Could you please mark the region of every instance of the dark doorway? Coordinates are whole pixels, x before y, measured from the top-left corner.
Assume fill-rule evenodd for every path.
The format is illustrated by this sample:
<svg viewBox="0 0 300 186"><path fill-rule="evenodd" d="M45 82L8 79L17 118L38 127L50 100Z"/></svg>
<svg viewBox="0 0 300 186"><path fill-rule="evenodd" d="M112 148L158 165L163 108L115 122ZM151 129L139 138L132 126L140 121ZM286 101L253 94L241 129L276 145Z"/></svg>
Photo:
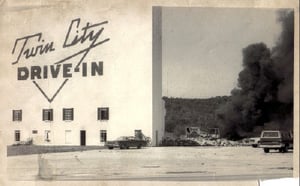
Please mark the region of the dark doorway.
<svg viewBox="0 0 300 186"><path fill-rule="evenodd" d="M80 144L81 146L85 146L86 144L86 131L85 130L81 130L80 133Z"/></svg>

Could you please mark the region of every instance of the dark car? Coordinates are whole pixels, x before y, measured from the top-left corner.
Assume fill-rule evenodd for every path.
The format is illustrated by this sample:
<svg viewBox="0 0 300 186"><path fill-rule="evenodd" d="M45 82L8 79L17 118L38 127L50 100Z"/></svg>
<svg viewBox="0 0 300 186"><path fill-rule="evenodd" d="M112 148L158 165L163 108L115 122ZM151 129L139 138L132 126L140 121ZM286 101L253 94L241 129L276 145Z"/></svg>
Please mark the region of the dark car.
<svg viewBox="0 0 300 186"><path fill-rule="evenodd" d="M199 146L200 144L194 140L190 139L181 139L179 138L175 140L175 144L178 146Z"/></svg>
<svg viewBox="0 0 300 186"><path fill-rule="evenodd" d="M121 149L129 149L131 147L135 147L139 149L143 147L147 146L148 142L146 139L137 139L136 137L132 136L121 136L123 137L119 137L117 140L111 141L107 141L105 145L106 147L107 145L108 149L120 148Z"/></svg>
<svg viewBox="0 0 300 186"><path fill-rule="evenodd" d="M279 152L287 152L288 150L293 148L293 135L291 132L278 130L265 130L263 131L262 131L259 144L259 147L263 148L265 153L268 153L271 149L275 150L279 150Z"/></svg>

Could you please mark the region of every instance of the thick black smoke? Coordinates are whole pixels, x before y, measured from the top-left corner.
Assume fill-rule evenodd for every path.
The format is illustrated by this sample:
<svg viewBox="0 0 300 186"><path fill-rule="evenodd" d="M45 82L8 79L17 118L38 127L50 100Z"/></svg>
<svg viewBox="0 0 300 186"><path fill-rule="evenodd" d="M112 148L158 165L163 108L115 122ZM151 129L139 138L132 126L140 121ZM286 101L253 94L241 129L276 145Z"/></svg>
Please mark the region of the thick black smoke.
<svg viewBox="0 0 300 186"><path fill-rule="evenodd" d="M223 135L232 139L236 139L243 136L244 133L251 132L257 126L262 126L265 128L279 128L291 130L293 126L293 72L294 50L294 13L291 11L283 11L278 13L279 17L278 21L282 23L282 32L274 48L270 49L263 43L252 44L243 49L243 70L239 73L238 82L238 88L233 89L231 93L231 100L225 105L217 110L217 116L222 127Z"/></svg>

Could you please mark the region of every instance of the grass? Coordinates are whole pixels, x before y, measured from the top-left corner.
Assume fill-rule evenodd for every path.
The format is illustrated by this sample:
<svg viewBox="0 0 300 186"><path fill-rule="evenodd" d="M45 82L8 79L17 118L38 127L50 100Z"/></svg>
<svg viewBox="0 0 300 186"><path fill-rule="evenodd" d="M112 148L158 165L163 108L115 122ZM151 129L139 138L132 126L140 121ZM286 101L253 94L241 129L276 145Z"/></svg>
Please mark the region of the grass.
<svg viewBox="0 0 300 186"><path fill-rule="evenodd" d="M7 146L7 156L11 156L26 155L34 154L51 153L67 152L80 151L94 150L106 148L102 146L50 146L32 145L19 145L17 146Z"/></svg>

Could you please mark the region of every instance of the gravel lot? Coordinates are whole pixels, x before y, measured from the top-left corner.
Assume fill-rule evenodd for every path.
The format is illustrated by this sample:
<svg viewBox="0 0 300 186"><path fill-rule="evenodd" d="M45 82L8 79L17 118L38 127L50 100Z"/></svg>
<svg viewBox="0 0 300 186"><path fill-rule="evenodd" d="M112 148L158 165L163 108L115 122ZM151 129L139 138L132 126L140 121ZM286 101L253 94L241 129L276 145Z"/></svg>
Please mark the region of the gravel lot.
<svg viewBox="0 0 300 186"><path fill-rule="evenodd" d="M276 152L264 153L262 149L249 147L149 147L151 148L121 150L117 149L111 150L106 149L78 152L51 153L39 155L32 155L14 156L8 157L7 164L7 170L10 180L38 180L42 179L51 180L137 180L178 181L195 181L236 180L248 180L267 179L285 177L292 177L293 167L293 152L281 153Z"/></svg>

